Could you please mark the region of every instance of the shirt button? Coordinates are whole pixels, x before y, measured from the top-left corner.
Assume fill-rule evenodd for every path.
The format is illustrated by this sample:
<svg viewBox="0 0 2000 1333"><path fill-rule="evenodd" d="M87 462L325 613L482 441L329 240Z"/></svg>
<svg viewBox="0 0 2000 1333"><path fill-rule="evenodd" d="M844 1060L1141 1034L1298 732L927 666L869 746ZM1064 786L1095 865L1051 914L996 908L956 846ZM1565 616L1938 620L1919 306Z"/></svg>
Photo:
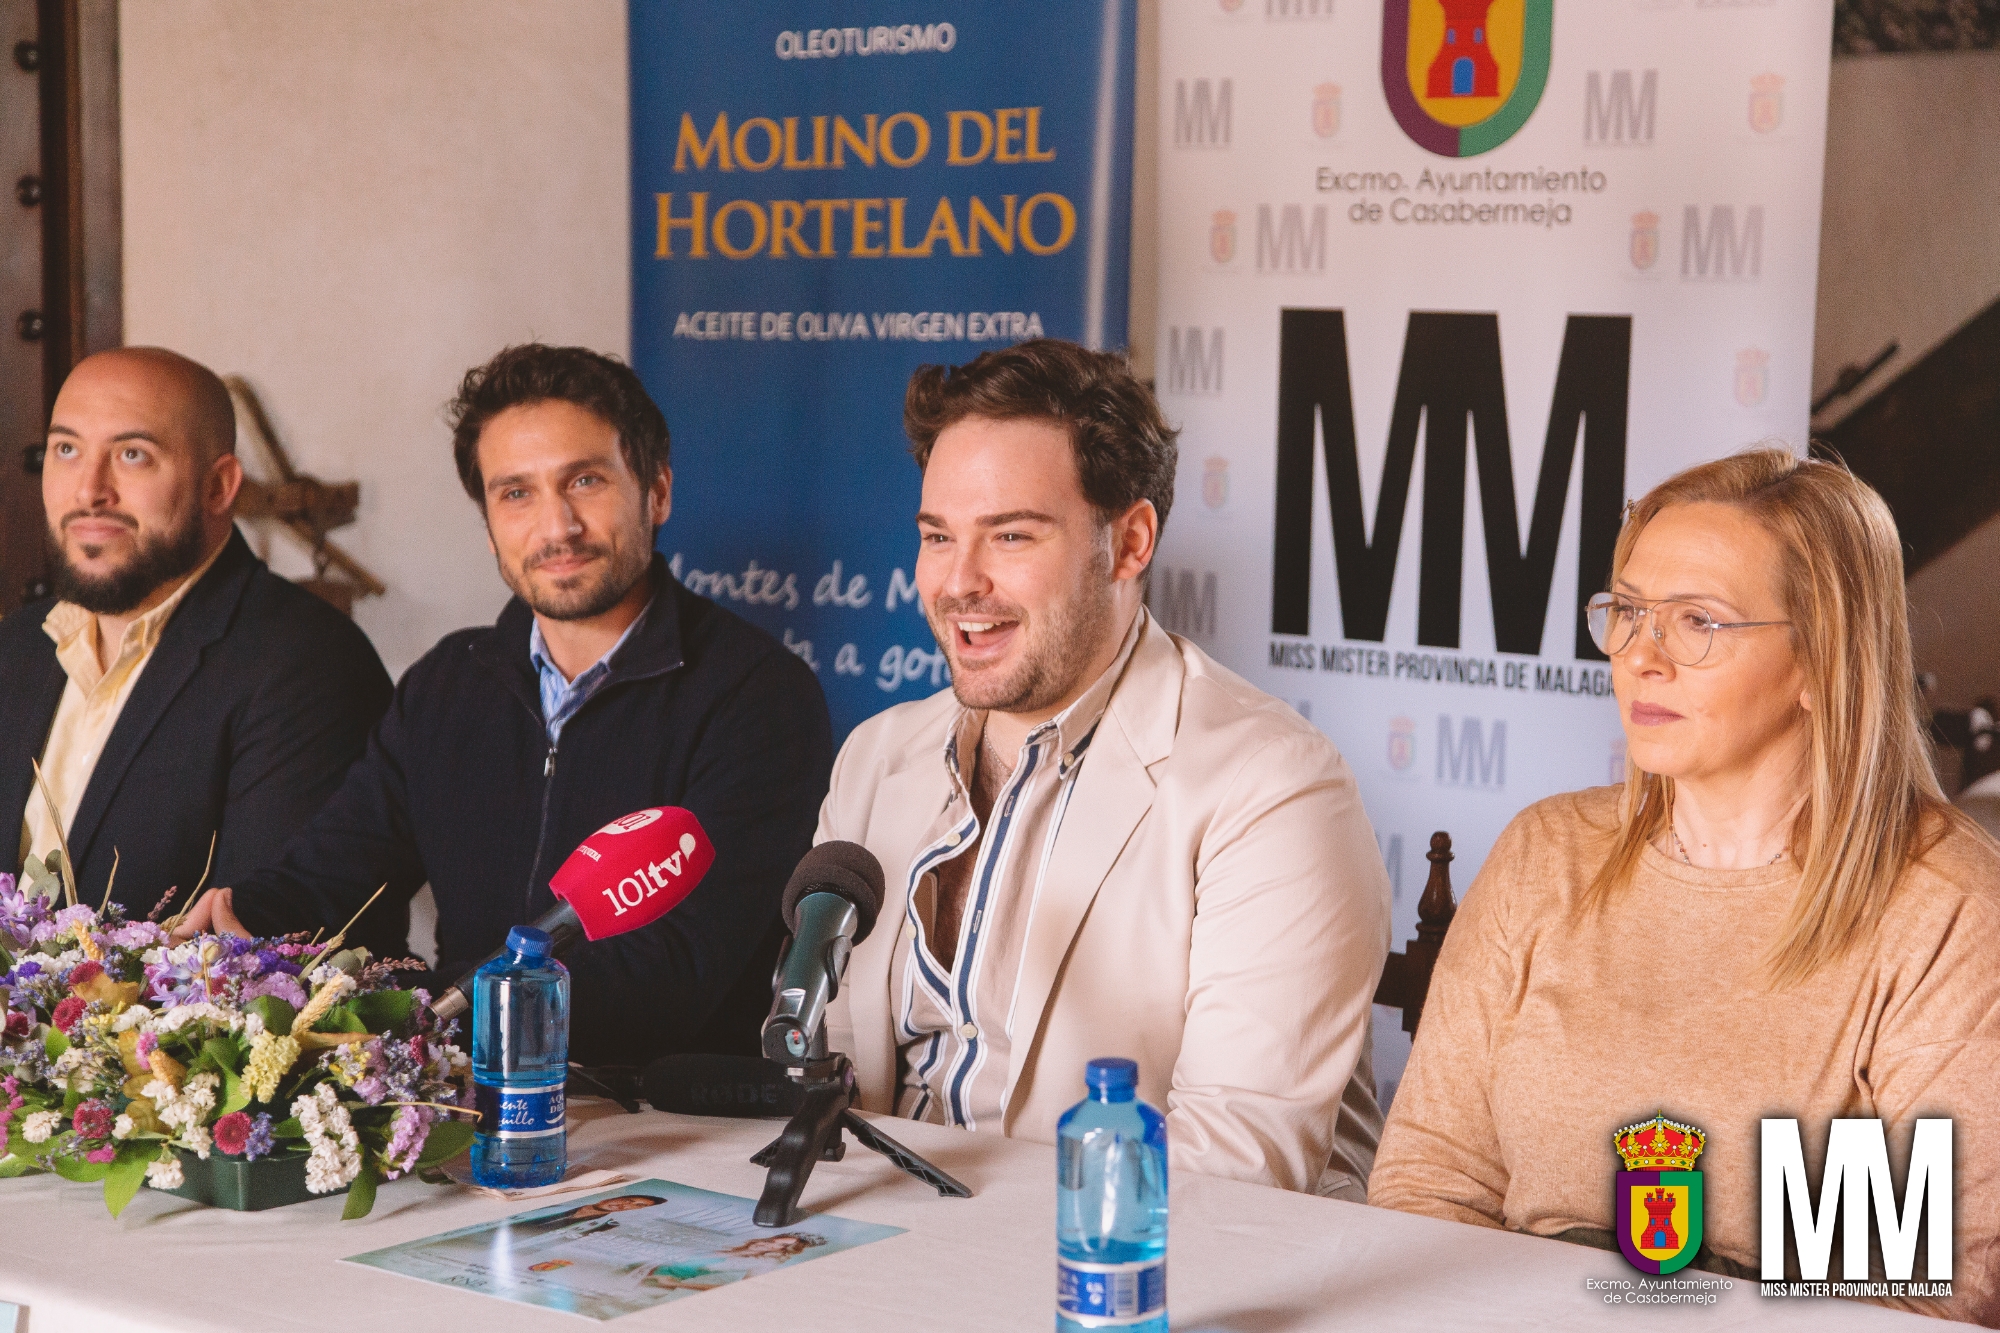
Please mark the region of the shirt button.
<svg viewBox="0 0 2000 1333"><path fill-rule="evenodd" d="M917 931L915 925L910 923L906 923L903 929L903 936L906 941L914 941L917 935Z"/></svg>
<svg viewBox="0 0 2000 1333"><path fill-rule="evenodd" d="M960 1027L959 1034L962 1038L969 1041L975 1039L978 1035L978 1027L973 1023L967 1022Z"/></svg>
<svg viewBox="0 0 2000 1333"><path fill-rule="evenodd" d="M948 833L945 837L945 843L949 846L956 846L961 842L960 835L955 831Z"/></svg>

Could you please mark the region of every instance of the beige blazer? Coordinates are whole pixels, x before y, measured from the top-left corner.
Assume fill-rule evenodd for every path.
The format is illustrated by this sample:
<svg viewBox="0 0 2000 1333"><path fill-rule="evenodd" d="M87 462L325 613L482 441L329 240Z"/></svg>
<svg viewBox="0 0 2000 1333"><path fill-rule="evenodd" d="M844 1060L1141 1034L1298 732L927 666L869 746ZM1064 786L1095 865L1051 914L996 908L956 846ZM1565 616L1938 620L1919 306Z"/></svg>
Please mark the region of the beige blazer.
<svg viewBox="0 0 2000 1333"><path fill-rule="evenodd" d="M1060 1114L1083 1096L1087 1060L1118 1055L1138 1061L1141 1098L1166 1109L1173 1168L1361 1200L1381 1126L1368 1057L1372 997L1389 943L1389 882L1352 774L1332 744L1282 702L1258 690L1149 617L1077 779L1029 926L1014 1005L1003 1133L1053 1143ZM828 1021L831 1043L854 1058L864 1110L892 1112L899 1073L889 973L909 895L908 873L923 834L953 794L941 754L957 704L950 690L890 709L859 726L840 750L815 840L854 840L882 861L888 888L878 927L856 948Z"/></svg>

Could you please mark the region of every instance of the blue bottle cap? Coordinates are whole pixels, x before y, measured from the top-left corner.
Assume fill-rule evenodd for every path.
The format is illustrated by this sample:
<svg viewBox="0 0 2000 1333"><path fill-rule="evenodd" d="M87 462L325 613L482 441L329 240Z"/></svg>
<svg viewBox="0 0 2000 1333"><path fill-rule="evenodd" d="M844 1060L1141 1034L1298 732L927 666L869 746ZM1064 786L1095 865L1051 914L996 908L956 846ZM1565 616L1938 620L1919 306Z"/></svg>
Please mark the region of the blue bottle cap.
<svg viewBox="0 0 2000 1333"><path fill-rule="evenodd" d="M534 926L515 926L510 929L506 944L509 951L521 955L532 962L548 959L552 951L552 941L548 933Z"/></svg>
<svg viewBox="0 0 2000 1333"><path fill-rule="evenodd" d="M1089 1061L1086 1068L1086 1084L1090 1091L1109 1100L1129 1100L1136 1087L1138 1068L1136 1062L1123 1058L1102 1058Z"/></svg>

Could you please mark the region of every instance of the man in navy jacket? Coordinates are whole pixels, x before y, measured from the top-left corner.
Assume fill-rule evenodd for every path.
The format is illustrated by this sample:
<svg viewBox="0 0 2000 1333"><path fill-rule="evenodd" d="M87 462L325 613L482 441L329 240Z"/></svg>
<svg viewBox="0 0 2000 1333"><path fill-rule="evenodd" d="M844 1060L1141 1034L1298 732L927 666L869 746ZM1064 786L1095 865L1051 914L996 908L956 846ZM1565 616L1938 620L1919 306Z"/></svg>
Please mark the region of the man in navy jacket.
<svg viewBox="0 0 2000 1333"><path fill-rule="evenodd" d="M42 490L56 591L0 620L0 876L68 845L80 899L94 905L106 894L141 918L177 886L184 906L209 866L212 883L228 883L270 863L333 793L389 701L392 683L364 633L331 606L270 571L233 527L232 510L242 480L230 394L210 369L162 348L128 348L96 354L75 366L57 398L48 431ZM34 777L37 761L47 783L47 802Z"/></svg>
<svg viewBox="0 0 2000 1333"><path fill-rule="evenodd" d="M767 634L678 584L652 546L672 503L666 422L627 366L586 350L529 345L511 348L468 374L452 410L460 478L482 508L501 573L516 595L493 626L452 633L406 673L367 750L325 809L272 867L204 898L187 925L262 934L343 924L382 883L400 904L428 880L437 899L438 977L450 981L502 943L509 926L531 921L555 905L548 879L577 845L607 822L645 806L680 805L697 816L717 849L714 866L688 899L653 925L572 950L571 1057L586 1064L635 1063L669 1052L754 1053L782 928L778 900L793 866L808 848L831 767L831 725L813 672ZM370 930L377 904L348 936L381 951L401 947L393 931Z"/></svg>

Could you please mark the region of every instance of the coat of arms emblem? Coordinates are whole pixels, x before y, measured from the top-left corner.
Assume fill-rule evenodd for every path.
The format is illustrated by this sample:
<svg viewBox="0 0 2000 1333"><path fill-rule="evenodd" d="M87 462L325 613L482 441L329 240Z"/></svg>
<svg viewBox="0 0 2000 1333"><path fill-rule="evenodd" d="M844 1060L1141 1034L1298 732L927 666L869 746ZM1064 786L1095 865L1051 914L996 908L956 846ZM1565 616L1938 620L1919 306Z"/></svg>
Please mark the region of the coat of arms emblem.
<svg viewBox="0 0 2000 1333"><path fill-rule="evenodd" d="M1659 1275L1674 1273L1692 1262L1703 1239L1703 1177L1694 1164L1705 1147L1705 1134L1699 1129L1655 1115L1654 1119L1625 1127L1614 1134L1614 1146L1627 1168L1616 1173L1614 1229L1622 1255L1640 1272Z"/></svg>
<svg viewBox="0 0 2000 1333"><path fill-rule="evenodd" d="M1749 122L1752 129L1759 134L1769 133L1780 127L1783 117L1783 87L1786 79L1776 73L1764 73L1752 78L1749 105Z"/></svg>
<svg viewBox="0 0 2000 1333"><path fill-rule="evenodd" d="M1212 456L1205 459L1202 481L1202 496L1205 504L1211 509L1220 510L1228 499L1229 481L1229 460L1222 456Z"/></svg>
<svg viewBox="0 0 2000 1333"><path fill-rule="evenodd" d="M1341 85L1333 83L1320 83L1313 88L1312 120L1313 130L1318 137L1331 138L1338 133L1341 121Z"/></svg>
<svg viewBox="0 0 2000 1333"><path fill-rule="evenodd" d="M1735 397L1743 407L1753 408L1762 404L1767 394L1770 353L1756 348L1747 348L1738 351L1734 382Z"/></svg>
<svg viewBox="0 0 2000 1333"><path fill-rule="evenodd" d="M1213 213L1209 241L1209 247L1212 258L1218 263L1228 264L1236 255L1236 215L1233 210L1221 209Z"/></svg>
<svg viewBox="0 0 2000 1333"><path fill-rule="evenodd" d="M1649 210L1633 215L1629 254L1633 266L1641 271L1650 269L1657 260L1659 253L1658 215Z"/></svg>
<svg viewBox="0 0 2000 1333"><path fill-rule="evenodd" d="M1406 717L1397 717L1391 720L1388 738L1388 760L1392 769L1399 772L1408 769L1414 761L1416 739L1414 722Z"/></svg>

